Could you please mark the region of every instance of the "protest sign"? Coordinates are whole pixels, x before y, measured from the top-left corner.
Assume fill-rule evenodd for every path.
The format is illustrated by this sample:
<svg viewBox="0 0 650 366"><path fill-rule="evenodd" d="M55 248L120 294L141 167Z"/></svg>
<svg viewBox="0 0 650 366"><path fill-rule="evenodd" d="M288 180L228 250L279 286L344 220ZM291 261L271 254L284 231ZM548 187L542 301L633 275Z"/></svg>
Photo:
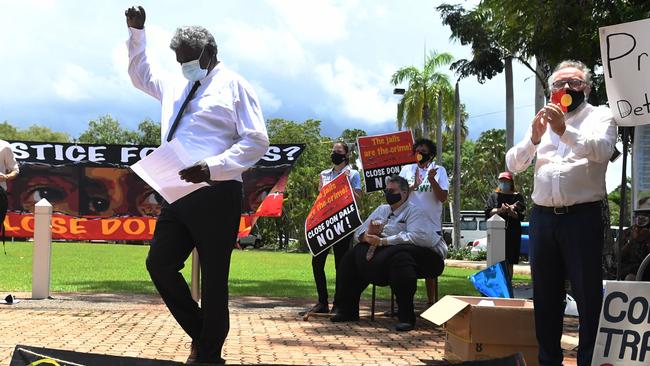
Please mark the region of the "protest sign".
<svg viewBox="0 0 650 366"><path fill-rule="evenodd" d="M324 186L321 190L307 217L305 224L305 234L309 248L313 256L320 254L358 228L361 224L358 208L347 174L340 174L339 176Z"/></svg>
<svg viewBox="0 0 650 366"><path fill-rule="evenodd" d="M52 234L54 239L79 240L150 240L155 226L155 218L160 212L161 198L128 167L155 150L155 146L114 145L110 144L78 144L49 142L11 141L12 149L20 166L20 174L8 183L9 200L8 205L9 212L3 223L8 237L33 237L33 212L35 203L45 197L53 207ZM241 236L248 235L257 216L281 216L285 188L291 168L304 149L304 144L273 144L256 164L242 174L243 187Z"/></svg>
<svg viewBox="0 0 650 366"><path fill-rule="evenodd" d="M384 189L385 178L390 175L399 174L402 166L416 162L412 149L414 141L411 131L401 131L399 132L381 135L358 137L357 144L359 147L359 153L363 168L366 192L378 191Z"/></svg>
<svg viewBox="0 0 650 366"><path fill-rule="evenodd" d="M650 282L608 281L606 285L598 331L592 362L592 366L605 366L609 365L624 366L638 366L650 364L650 307L648 297L650 293Z"/></svg>
<svg viewBox="0 0 650 366"><path fill-rule="evenodd" d="M636 126L650 123L650 76L650 37L647 36L650 31L650 19L637 21L599 28L601 55L608 99L616 123L621 126Z"/></svg>

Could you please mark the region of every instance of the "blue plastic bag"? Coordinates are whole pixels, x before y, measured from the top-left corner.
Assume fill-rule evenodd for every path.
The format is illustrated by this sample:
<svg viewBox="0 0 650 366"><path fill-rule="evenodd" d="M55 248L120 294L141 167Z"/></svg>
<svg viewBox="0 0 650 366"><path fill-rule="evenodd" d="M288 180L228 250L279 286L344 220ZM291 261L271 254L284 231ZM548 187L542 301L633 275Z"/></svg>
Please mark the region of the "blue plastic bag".
<svg viewBox="0 0 650 366"><path fill-rule="evenodd" d="M513 294L511 286L505 274L505 261L503 261L474 274L469 277L475 288L483 295L488 297L513 298Z"/></svg>

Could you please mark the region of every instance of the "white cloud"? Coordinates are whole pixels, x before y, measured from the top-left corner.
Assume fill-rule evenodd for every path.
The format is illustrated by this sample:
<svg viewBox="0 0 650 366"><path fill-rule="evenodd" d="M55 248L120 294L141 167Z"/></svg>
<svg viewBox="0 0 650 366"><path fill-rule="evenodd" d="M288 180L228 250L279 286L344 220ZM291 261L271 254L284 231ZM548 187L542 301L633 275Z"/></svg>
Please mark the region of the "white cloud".
<svg viewBox="0 0 650 366"><path fill-rule="evenodd" d="M391 86L389 82L390 75L385 68L383 73L377 73L365 68L354 65L344 57L338 57L333 64L321 64L315 67L315 73L320 83L336 104L327 107L339 109L342 114L348 117L372 123L381 123L393 119L396 109L396 104L391 95Z"/></svg>
<svg viewBox="0 0 650 366"><path fill-rule="evenodd" d="M59 97L69 101L77 101L90 98L90 94L87 89L92 82L93 77L89 72L79 65L68 64L64 66L62 71L54 81L53 86L54 90Z"/></svg>
<svg viewBox="0 0 650 366"><path fill-rule="evenodd" d="M266 26L258 26L238 21L229 21L220 25L220 31L226 35L217 38L224 39L223 45L219 45L220 53L226 61L233 60L255 64L255 67L277 74L294 77L305 69L307 62L308 56L302 45L294 35L287 31Z"/></svg>
<svg viewBox="0 0 650 366"><path fill-rule="evenodd" d="M266 115L273 113L279 110L282 105L282 101L278 98L271 92L262 86L260 83L251 81L251 84L255 90L257 94L261 104L263 113Z"/></svg>
<svg viewBox="0 0 650 366"><path fill-rule="evenodd" d="M156 25L147 25L146 29L147 45L147 54L148 60L151 65L152 71L155 75L160 75L160 78L164 78L173 77L180 78L181 72L180 67L175 58L174 52L168 47L173 34L170 32ZM114 74L122 81L129 85L131 84L128 74L128 53L126 43L125 43L129 35L125 29L124 42L120 42L114 46L111 57L112 61Z"/></svg>
<svg viewBox="0 0 650 366"><path fill-rule="evenodd" d="M313 43L327 43L332 42L346 38L348 34L346 28L348 20L356 7L358 1L349 1L313 0L308 1L300 0L268 0L271 6L280 16L281 22L285 24L300 40Z"/></svg>

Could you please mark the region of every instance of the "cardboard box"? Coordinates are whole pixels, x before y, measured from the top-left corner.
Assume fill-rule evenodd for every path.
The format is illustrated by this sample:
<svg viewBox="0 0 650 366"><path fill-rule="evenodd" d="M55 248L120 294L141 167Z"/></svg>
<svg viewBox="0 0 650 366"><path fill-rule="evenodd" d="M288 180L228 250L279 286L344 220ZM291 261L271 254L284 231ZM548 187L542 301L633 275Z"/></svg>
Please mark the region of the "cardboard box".
<svg viewBox="0 0 650 366"><path fill-rule="evenodd" d="M538 354L538 349L537 345L533 346L513 345L507 345L483 343L472 343L466 342L462 339L448 332L446 335L445 348L445 358L449 361L456 362L476 360L483 360L509 356L521 351L526 362L527 366L537 366L538 362L537 358Z"/></svg>
<svg viewBox="0 0 650 366"><path fill-rule="evenodd" d="M438 325L445 325L447 332L445 348L445 357L451 360L463 361L487 359L507 356L517 352L522 352L528 365L537 365L537 344L535 333L533 304L530 300L457 296L446 296L420 315L424 318Z"/></svg>

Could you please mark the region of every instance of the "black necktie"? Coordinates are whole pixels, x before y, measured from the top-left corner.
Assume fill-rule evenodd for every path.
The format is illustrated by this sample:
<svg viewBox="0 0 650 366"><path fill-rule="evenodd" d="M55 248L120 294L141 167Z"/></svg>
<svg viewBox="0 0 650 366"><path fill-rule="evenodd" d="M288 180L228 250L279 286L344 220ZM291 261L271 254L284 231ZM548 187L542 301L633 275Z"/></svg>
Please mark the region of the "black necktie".
<svg viewBox="0 0 650 366"><path fill-rule="evenodd" d="M167 142L171 141L180 120L187 105L194 95L196 91L200 85L200 81L196 81L184 101L171 127L167 136Z"/></svg>

